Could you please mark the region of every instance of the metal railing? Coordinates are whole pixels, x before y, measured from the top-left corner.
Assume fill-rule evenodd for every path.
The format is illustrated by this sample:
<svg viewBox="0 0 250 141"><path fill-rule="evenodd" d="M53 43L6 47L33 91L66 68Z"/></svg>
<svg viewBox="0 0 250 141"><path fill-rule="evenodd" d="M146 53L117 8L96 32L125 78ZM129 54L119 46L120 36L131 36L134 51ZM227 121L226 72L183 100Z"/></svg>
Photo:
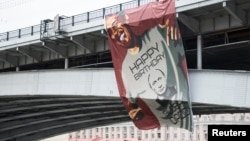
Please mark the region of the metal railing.
<svg viewBox="0 0 250 141"><path fill-rule="evenodd" d="M69 27L82 24L91 22L102 19L107 15L118 12L123 10L137 7L141 5L143 5L149 2L157 1L159 0L134 0L128 2L112 6L96 10L80 14L69 17L63 18L60 19L60 30L64 31L65 30ZM0 33L0 42L4 42L13 40L18 39L24 37L31 36L42 33L41 28L41 24L37 25L36 25L11 31L2 33ZM46 24L49 24L49 28L47 30L48 33L54 32L53 29L54 23L53 21L49 23Z"/></svg>

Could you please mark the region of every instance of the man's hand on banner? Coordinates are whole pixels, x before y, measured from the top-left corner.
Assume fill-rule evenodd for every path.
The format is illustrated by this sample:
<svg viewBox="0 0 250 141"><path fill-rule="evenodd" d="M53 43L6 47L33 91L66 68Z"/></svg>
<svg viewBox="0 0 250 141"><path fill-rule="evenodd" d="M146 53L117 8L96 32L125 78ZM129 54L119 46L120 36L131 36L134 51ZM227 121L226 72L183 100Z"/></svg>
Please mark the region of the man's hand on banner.
<svg viewBox="0 0 250 141"><path fill-rule="evenodd" d="M127 94L128 98L127 96L128 102L128 106L132 108L129 112L129 115L131 119L137 121L137 120L141 120L144 116L144 114L143 110L139 107L138 102L138 96L141 94L145 93L145 90L141 92L136 94L133 94L129 91Z"/></svg>
<svg viewBox="0 0 250 141"><path fill-rule="evenodd" d="M129 115L132 120L137 120L135 121L140 120L144 117L144 113L143 113L141 108L139 107L135 108L137 109L132 109L129 111Z"/></svg>
<svg viewBox="0 0 250 141"><path fill-rule="evenodd" d="M141 120L144 116L144 114L142 110L138 105L137 102L137 98L131 98L131 96L128 100L128 106L131 107L130 112L129 110L129 115L131 119L137 121L137 120Z"/></svg>
<svg viewBox="0 0 250 141"><path fill-rule="evenodd" d="M177 21L174 18L173 20L173 16L171 16L168 18L164 20L166 21L161 24L160 25L161 28L165 28L167 29L166 32L166 41L168 46L170 45L170 41L174 41L174 44L175 46L180 43L178 42L181 40L181 36Z"/></svg>

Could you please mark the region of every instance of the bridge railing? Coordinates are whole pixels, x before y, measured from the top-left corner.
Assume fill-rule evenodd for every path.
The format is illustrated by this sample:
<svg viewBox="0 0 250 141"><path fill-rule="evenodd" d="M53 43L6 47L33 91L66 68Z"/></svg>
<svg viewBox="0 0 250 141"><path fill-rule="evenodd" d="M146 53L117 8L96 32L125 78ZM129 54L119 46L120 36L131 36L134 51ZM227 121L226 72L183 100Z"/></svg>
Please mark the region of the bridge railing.
<svg viewBox="0 0 250 141"><path fill-rule="evenodd" d="M149 2L155 1L159 1L157 0L135 0L104 8L88 12L76 15L69 17L64 17L59 19L60 26L60 30L64 30L68 27L90 22L97 20L103 19L105 16L106 15L118 12L122 10L123 10L140 6ZM36 34L40 34L41 32L41 24L37 25L36 25L11 31L3 33L0 33L0 42L15 40L23 37L32 36ZM53 32L54 27L53 29L54 21L48 23L48 25L47 32Z"/></svg>

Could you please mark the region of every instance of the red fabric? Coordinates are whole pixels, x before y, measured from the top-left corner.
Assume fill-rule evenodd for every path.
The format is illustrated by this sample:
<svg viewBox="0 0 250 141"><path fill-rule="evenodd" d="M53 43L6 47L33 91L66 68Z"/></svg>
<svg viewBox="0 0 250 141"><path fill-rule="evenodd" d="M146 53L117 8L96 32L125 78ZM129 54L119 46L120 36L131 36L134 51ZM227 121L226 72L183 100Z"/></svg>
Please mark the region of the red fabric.
<svg viewBox="0 0 250 141"><path fill-rule="evenodd" d="M156 2L152 2L137 8L129 9L121 12L116 15L112 15L110 16L115 16L118 23L122 24L126 24L130 26L132 31L135 35L141 35L147 30L160 24L165 24L166 19L168 18L172 19L175 14L175 0L164 0L166 1ZM126 97L126 90L123 81L121 71L122 73L122 65L125 57L127 53L127 48L118 47L113 39L109 38L112 36L108 31L109 36L108 36L111 53L114 66L115 73L118 86L118 91L119 89L120 96L128 112L133 108ZM136 126L140 129L148 129L159 128L160 124L156 117L142 99L138 98L138 104L142 109L144 111L145 115L143 119L138 121L133 121ZM171 22L170 22L170 24L175 24ZM106 30L109 30L108 26ZM171 20L169 21L173 21L175 20Z"/></svg>

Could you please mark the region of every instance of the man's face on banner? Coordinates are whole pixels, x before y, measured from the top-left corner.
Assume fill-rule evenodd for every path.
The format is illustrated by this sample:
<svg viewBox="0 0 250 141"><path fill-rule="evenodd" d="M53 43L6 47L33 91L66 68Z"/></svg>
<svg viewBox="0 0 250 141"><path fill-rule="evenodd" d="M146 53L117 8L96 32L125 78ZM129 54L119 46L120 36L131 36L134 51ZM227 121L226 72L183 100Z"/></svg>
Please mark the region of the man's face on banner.
<svg viewBox="0 0 250 141"><path fill-rule="evenodd" d="M112 40L114 40L114 42L117 46L127 48L127 49L131 48L131 41L132 43L131 33L129 31L128 26L126 26L117 20L116 16L114 15L107 18L109 19L106 20L106 24L108 31L108 32Z"/></svg>
<svg viewBox="0 0 250 141"><path fill-rule="evenodd" d="M151 73L150 74L148 77L148 82L153 91L158 95L164 95L166 90L166 85L167 81L165 75L161 70L157 69L158 70L155 70Z"/></svg>

